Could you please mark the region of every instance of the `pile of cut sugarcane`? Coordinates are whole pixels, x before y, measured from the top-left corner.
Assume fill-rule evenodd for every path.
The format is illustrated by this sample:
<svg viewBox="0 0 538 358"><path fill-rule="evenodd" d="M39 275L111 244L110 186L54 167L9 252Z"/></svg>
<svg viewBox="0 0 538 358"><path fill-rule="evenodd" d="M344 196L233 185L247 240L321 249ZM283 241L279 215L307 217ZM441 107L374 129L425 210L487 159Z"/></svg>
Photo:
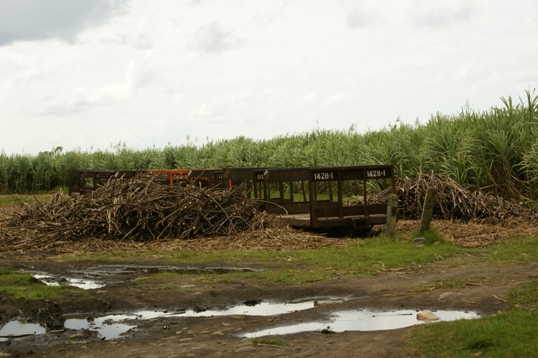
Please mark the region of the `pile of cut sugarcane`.
<svg viewBox="0 0 538 358"><path fill-rule="evenodd" d="M61 240L73 240L89 238L104 238L121 240L146 241L165 238L188 239L201 236L211 236L230 235L235 233L263 228L270 219L269 215L256 209L254 203L247 201L242 187L228 190L202 188L192 184L181 186L169 186L158 182L158 176L147 174L141 174L132 179L113 179L92 192L72 198L57 193L49 202L44 203L26 204L23 211L15 213L8 225L34 230L50 239Z"/></svg>
<svg viewBox="0 0 538 358"><path fill-rule="evenodd" d="M532 219L538 217L537 210L524 205L476 190L472 190L464 187L451 178L441 178L433 174L421 174L416 178L406 177L399 179L396 188L399 199L398 217L406 219L417 219L421 217L424 200L428 189L432 188L436 189L435 203L433 217L440 219L449 220L458 219L465 220L489 218L502 219L515 216ZM381 200L389 194L391 190L385 190L372 197L373 201Z"/></svg>

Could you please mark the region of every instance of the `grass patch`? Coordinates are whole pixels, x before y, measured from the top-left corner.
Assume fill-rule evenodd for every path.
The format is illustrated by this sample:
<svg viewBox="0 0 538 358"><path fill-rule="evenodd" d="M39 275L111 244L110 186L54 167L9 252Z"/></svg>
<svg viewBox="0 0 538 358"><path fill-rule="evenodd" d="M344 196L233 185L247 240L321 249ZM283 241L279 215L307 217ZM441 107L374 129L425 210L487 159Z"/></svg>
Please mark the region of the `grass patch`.
<svg viewBox="0 0 538 358"><path fill-rule="evenodd" d="M434 281L417 287L415 288L415 292L425 292L437 290L450 289L458 289L463 288L470 285L477 284L484 282L490 281L499 277L490 277L468 276L466 277L460 277L453 279L447 279Z"/></svg>
<svg viewBox="0 0 538 358"><path fill-rule="evenodd" d="M410 328L407 334L410 341L410 346L413 351L413 356L420 357L466 357L473 356L496 357L538 357L538 337L536 333L538 318L538 280L534 280L508 293L506 297L508 302L514 307L510 311L472 320L462 320L423 325Z"/></svg>
<svg viewBox="0 0 538 358"><path fill-rule="evenodd" d="M323 248L315 250L285 251L229 251L223 252L173 251L115 251L61 256L60 261L87 260L119 263L144 264L148 258L159 260L162 265L195 266L238 266L264 269L256 272L233 272L221 274L209 273L171 273L175 275L190 276L201 282L212 284L235 282L239 280L247 280L263 284L281 284L298 285L306 283L367 276L396 268L419 268L432 262L447 261L450 266L467 265L497 265L521 262L533 262L538 260L538 238L534 237L502 242L491 248L462 248L442 239L437 233L430 231L427 239L434 244L419 245L397 242L383 235L366 239L357 239L344 248ZM450 281L439 281L418 290L426 290L463 287L478 278L472 277Z"/></svg>
<svg viewBox="0 0 538 358"><path fill-rule="evenodd" d="M516 290L512 291L507 295L507 299L514 307L521 308L532 311L533 310L538 310L538 280L534 280L529 283Z"/></svg>
<svg viewBox="0 0 538 358"><path fill-rule="evenodd" d="M536 322L538 322L538 311L526 312L519 310L514 310L509 312L472 320L462 320L415 326L410 329L407 334L411 341L411 346L414 356L421 357L468 357L473 356L496 357L538 357L538 338L536 334Z"/></svg>
<svg viewBox="0 0 538 358"><path fill-rule="evenodd" d="M38 300L57 299L61 294L79 291L72 287L66 286L48 286L35 279L29 274L24 274L16 273L11 270L4 269L0 269L0 297L4 298Z"/></svg>
<svg viewBox="0 0 538 358"><path fill-rule="evenodd" d="M468 249L459 248L451 243L445 243L435 246L427 245L421 246L398 243L384 236L371 238L356 240L344 248L324 248L316 250L286 251L236 251L205 253L191 251L171 252L136 252L130 253L123 251L62 257L62 261L77 260L93 260L132 263L142 263L149 257L160 260L162 264L185 266L225 266L260 267L265 270L250 272L234 272L222 274L207 273L202 280L209 283L228 282L246 279L267 284L285 284L296 285L312 282L324 281L342 278L361 277L370 275L394 268L407 267L419 267L428 263L464 254ZM188 272L181 275L195 275ZM198 279L202 279L200 274L196 274Z"/></svg>
<svg viewBox="0 0 538 358"><path fill-rule="evenodd" d="M486 264L501 264L517 262L534 262L538 260L538 236L534 237L524 238L516 238L511 240L503 241L491 247L484 250L484 260Z"/></svg>
<svg viewBox="0 0 538 358"><path fill-rule="evenodd" d="M414 238L422 237L426 239L428 244L433 245L446 244L447 242L442 235L438 233L435 229L431 228L423 232L415 232L411 234L411 239L416 239Z"/></svg>

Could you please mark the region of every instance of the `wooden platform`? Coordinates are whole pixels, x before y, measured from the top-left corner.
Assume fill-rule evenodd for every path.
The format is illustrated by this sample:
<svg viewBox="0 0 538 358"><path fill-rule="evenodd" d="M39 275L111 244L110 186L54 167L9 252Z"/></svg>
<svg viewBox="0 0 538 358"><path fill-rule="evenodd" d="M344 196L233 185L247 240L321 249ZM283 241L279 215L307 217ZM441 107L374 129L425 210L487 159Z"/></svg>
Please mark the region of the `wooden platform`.
<svg viewBox="0 0 538 358"><path fill-rule="evenodd" d="M356 230L365 230L371 228L372 225L377 225L384 224L387 218L386 215L380 215L382 214L366 216L360 215L356 216L336 217L329 217L319 218L317 223L313 223L309 213L304 213L302 214L297 214L277 215L276 218L281 222L290 226L306 228L332 228L345 227L352 228Z"/></svg>

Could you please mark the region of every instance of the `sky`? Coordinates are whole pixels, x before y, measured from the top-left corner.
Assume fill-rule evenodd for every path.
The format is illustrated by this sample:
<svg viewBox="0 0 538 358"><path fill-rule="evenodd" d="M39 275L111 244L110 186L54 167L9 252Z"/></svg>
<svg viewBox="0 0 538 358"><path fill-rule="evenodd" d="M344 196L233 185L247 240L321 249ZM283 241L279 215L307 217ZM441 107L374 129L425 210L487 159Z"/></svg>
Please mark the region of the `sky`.
<svg viewBox="0 0 538 358"><path fill-rule="evenodd" d="M317 129L347 131L352 128L359 133L379 130L398 123L425 123L435 114L456 115L464 108L482 112L503 104L501 98L510 96L516 100L538 87L538 1L528 0L235 0L0 0L0 154L34 154L61 146L63 151L76 150L87 152L116 149L118 145L137 150L192 144L199 145L242 136L258 140L310 132Z"/></svg>

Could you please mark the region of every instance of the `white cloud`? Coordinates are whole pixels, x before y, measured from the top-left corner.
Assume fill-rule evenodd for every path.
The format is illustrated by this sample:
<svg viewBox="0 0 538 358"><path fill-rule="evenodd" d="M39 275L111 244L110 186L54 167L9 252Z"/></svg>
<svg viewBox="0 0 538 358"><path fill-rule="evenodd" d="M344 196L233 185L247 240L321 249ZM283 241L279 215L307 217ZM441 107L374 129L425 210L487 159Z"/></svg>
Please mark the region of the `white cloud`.
<svg viewBox="0 0 538 358"><path fill-rule="evenodd" d="M198 28L192 36L190 44L189 43L190 48L198 51L209 52L222 52L242 45L243 41L232 32L234 31L225 30L221 24L217 22L212 22L211 24Z"/></svg>
<svg viewBox="0 0 538 358"><path fill-rule="evenodd" d="M367 4L362 3L359 5L355 5L348 13L346 19L347 25L352 28L358 28L365 27L372 23L374 19L375 14L372 12Z"/></svg>
<svg viewBox="0 0 538 358"><path fill-rule="evenodd" d="M458 22L470 20L474 14L473 13L473 9L472 2L468 1L438 1L434 2L420 2L420 6L417 6L415 11L409 13L409 21L416 26L437 27L451 26L457 24Z"/></svg>
<svg viewBox="0 0 538 358"><path fill-rule="evenodd" d="M206 102L199 107L192 110L191 113L197 117L201 117L206 118L213 116L216 112L211 108L212 106L207 104Z"/></svg>
<svg viewBox="0 0 538 358"><path fill-rule="evenodd" d="M48 116L52 115L57 116L67 116L75 114L84 110L89 107L107 105L127 100L133 96L133 90L129 83L119 83L117 84L106 84L98 88L78 87L71 92L57 95L52 97L48 96L48 103L44 108L40 115Z"/></svg>
<svg viewBox="0 0 538 358"><path fill-rule="evenodd" d="M332 95L331 95L323 101L324 105L328 106L341 105L351 103L354 101L357 101L360 97L361 96L355 93L337 93Z"/></svg>
<svg viewBox="0 0 538 358"><path fill-rule="evenodd" d="M151 2L144 0L0 0L0 30L0 64L0 149L10 152L50 150L54 146L106 149L111 142L126 141L128 146L139 148L155 143L158 147L185 143L185 137L216 140L242 135L258 139L321 128L346 130L355 122L358 131L380 128L399 117L404 122L428 119L431 113L456 114L468 99L474 108L485 110L498 103L501 96L520 96L525 89L538 87L538 68L534 60L538 55L538 3L531 0L517 0L513 3L497 0L440 0L432 3L421 0L273 0L186 1L166 0ZM5 19L30 19L33 12L42 12L42 18L24 25L11 23ZM55 12L48 15L47 6Z"/></svg>
<svg viewBox="0 0 538 358"><path fill-rule="evenodd" d="M304 97L304 101L308 102L312 102L316 100L319 96L319 95L315 90L314 92L310 92L305 95Z"/></svg>
<svg viewBox="0 0 538 358"><path fill-rule="evenodd" d="M127 0L0 0L0 45L6 45L18 41L33 41L47 39L59 39L70 42L75 40L78 33L89 27L101 24L114 14L124 10Z"/></svg>
<svg viewBox="0 0 538 358"><path fill-rule="evenodd" d="M474 15L475 7L475 2L479 4L481 0L470 1L468 0L439 0L434 2L430 2L421 0L409 0L405 1L397 0L389 0L381 2L370 0L358 2L352 2L346 16L346 22L349 27L358 29L372 26L389 28L406 26L417 27L442 27L456 25L458 22L470 20Z"/></svg>

